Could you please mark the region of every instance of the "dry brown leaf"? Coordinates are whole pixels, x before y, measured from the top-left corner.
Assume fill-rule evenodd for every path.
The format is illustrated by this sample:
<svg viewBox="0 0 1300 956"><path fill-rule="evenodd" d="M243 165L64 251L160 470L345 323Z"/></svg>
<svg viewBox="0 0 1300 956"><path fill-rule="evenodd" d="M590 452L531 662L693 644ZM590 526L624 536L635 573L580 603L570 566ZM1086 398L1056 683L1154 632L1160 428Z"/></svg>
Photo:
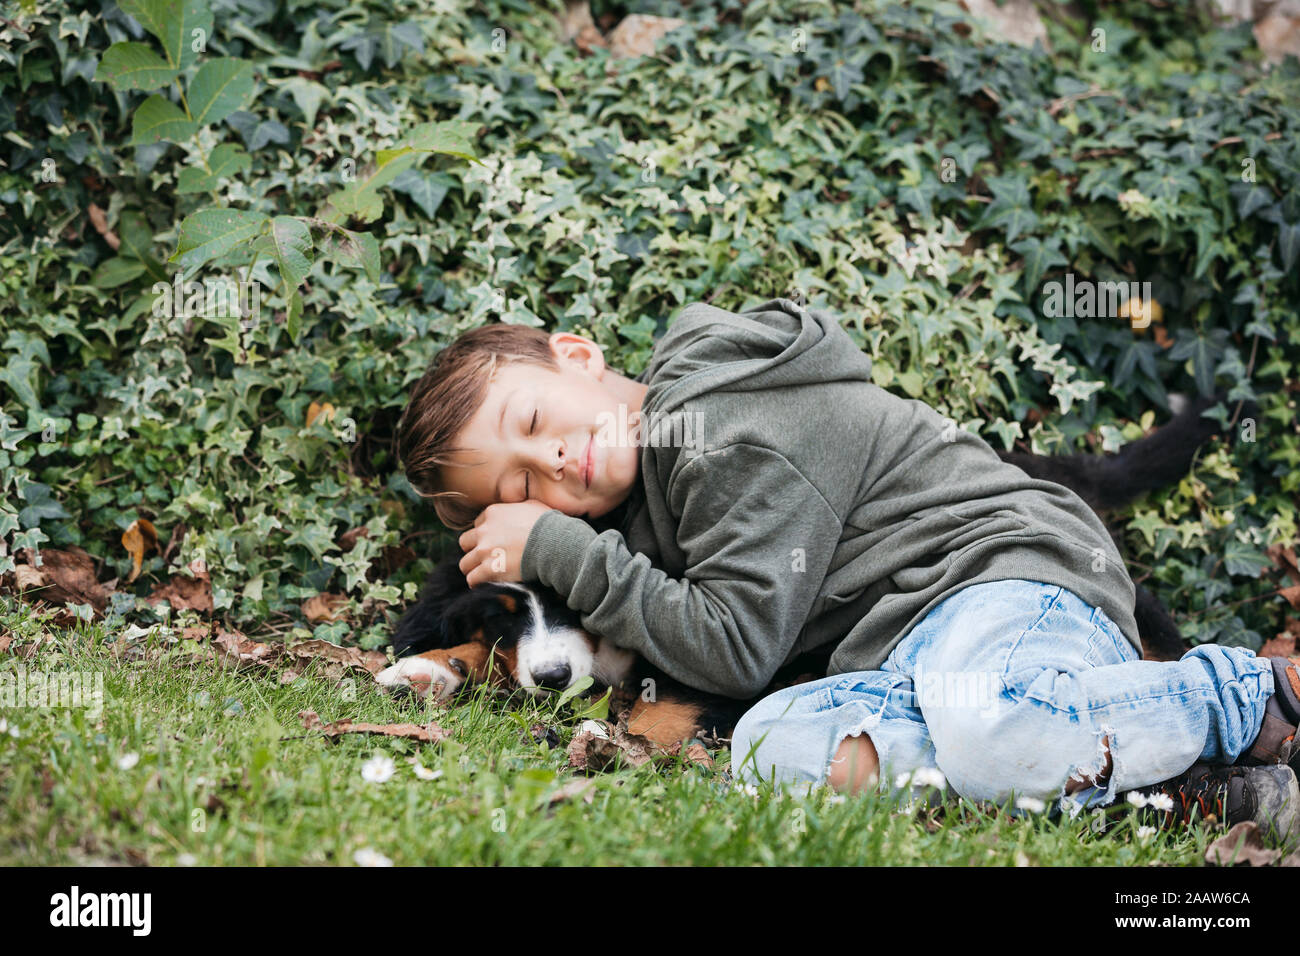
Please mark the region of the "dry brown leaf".
<svg viewBox="0 0 1300 956"><path fill-rule="evenodd" d="M109 599L109 591L97 581L93 561L90 555L79 547L73 546L66 550L44 549L39 552L41 563L37 565L35 552L28 548L19 550L18 554L27 564L38 568L44 578L45 586L38 594L40 600L53 606L69 604L90 604L98 615L106 609Z"/></svg>
<svg viewBox="0 0 1300 956"><path fill-rule="evenodd" d="M335 542L344 553L351 551L355 546L358 538L369 537L369 530L366 526L362 525L344 532Z"/></svg>
<svg viewBox="0 0 1300 956"><path fill-rule="evenodd" d="M308 622L313 624L337 621L341 616L341 609L347 602L346 596L334 593L323 593L310 598L302 604L302 611Z"/></svg>
<svg viewBox="0 0 1300 956"><path fill-rule="evenodd" d="M165 599L174 610L193 610L203 613L211 613L214 609L210 576L205 571L192 577L179 574L173 575L166 584L156 587L147 600L152 605Z"/></svg>
<svg viewBox="0 0 1300 956"><path fill-rule="evenodd" d="M1294 608L1300 609L1300 585L1290 586L1279 590L1279 594Z"/></svg>
<svg viewBox="0 0 1300 956"><path fill-rule="evenodd" d="M584 55L590 55L594 48L608 48L608 43L595 24L587 0L570 0L561 19L561 30L566 41L572 41Z"/></svg>
<svg viewBox="0 0 1300 956"><path fill-rule="evenodd" d="M570 799L582 799L585 803L590 804L594 802L595 780L588 778L574 777L549 795L548 801L551 805Z"/></svg>
<svg viewBox="0 0 1300 956"><path fill-rule="evenodd" d="M1268 848L1264 845L1257 825L1252 821L1244 821L1236 824L1207 848L1205 860L1212 865L1236 865L1265 866L1274 864L1283 855L1281 850Z"/></svg>
<svg viewBox="0 0 1300 956"><path fill-rule="evenodd" d="M1294 584L1300 585L1300 569L1294 549L1277 544L1266 547L1265 552L1272 562L1274 567L1286 574Z"/></svg>
<svg viewBox="0 0 1300 956"><path fill-rule="evenodd" d="M569 765L575 768L591 771L601 771L612 765L621 754L624 762L635 767L647 763L657 751L653 744L643 736L630 734L600 721L608 730L609 736L602 736L590 730L584 730L575 735L568 748Z"/></svg>
<svg viewBox="0 0 1300 956"><path fill-rule="evenodd" d="M348 668L358 669L372 675L377 674L388 666L387 656L381 651L363 651L354 647L343 647L324 640L312 639L294 644L288 648L288 653L299 660L301 666L314 659L324 659L328 661L341 664Z"/></svg>
<svg viewBox="0 0 1300 956"><path fill-rule="evenodd" d="M331 738L350 733L370 733L419 740L425 742L435 743L450 735L433 721L423 726L410 723L381 725L355 722L349 719L344 719L324 725L316 712L308 710L299 712L299 717L308 731L317 731Z"/></svg>
<svg viewBox="0 0 1300 956"><path fill-rule="evenodd" d="M13 640L13 635L9 633L6 633L0 636L0 653L4 653L7 652Z"/></svg>
<svg viewBox="0 0 1300 956"><path fill-rule="evenodd" d="M714 766L714 762L713 758L706 748L701 744L697 742L689 745L685 752L686 758L694 763L710 768Z"/></svg>
<svg viewBox="0 0 1300 956"><path fill-rule="evenodd" d="M31 588L39 589L44 587L45 579L40 570L26 564L17 564L14 571L14 590L21 593Z"/></svg>
<svg viewBox="0 0 1300 956"><path fill-rule="evenodd" d="M1296 637L1292 634L1280 633L1265 643L1258 651L1256 656L1265 657L1272 657L1276 656L1287 657L1296 656Z"/></svg>
<svg viewBox="0 0 1300 956"><path fill-rule="evenodd" d="M87 212L92 225L96 231L115 252L120 248L121 240L108 226L105 211L92 202L88 208Z"/></svg>
<svg viewBox="0 0 1300 956"><path fill-rule="evenodd" d="M309 404L306 417L306 427L310 428L322 415L328 420L333 420L336 412L335 408L330 402L318 403L314 401Z"/></svg>
<svg viewBox="0 0 1300 956"><path fill-rule="evenodd" d="M676 18L637 14L630 14L622 19L608 35L608 41L611 58L615 59L637 56L647 56L653 54L658 40L671 31L683 25L686 21Z"/></svg>
<svg viewBox="0 0 1300 956"><path fill-rule="evenodd" d="M1289 55L1300 58L1300 16L1286 15L1280 12L1273 12L1254 23L1252 30L1258 46L1267 62L1272 63L1280 63Z"/></svg>
<svg viewBox="0 0 1300 956"><path fill-rule="evenodd" d="M1004 41L1026 47L1032 47L1036 41L1041 42L1044 49L1050 52L1051 48L1046 27L1032 0L1007 0L1002 5L992 0L959 0L960 5L975 19L986 21L988 33Z"/></svg>
<svg viewBox="0 0 1300 956"><path fill-rule="evenodd" d="M270 667L282 657L285 647L281 644L265 644L254 641L237 632L228 631L223 628L218 628L218 632L212 639L217 661L223 665L242 668L249 667Z"/></svg>
<svg viewBox="0 0 1300 956"><path fill-rule="evenodd" d="M135 520L121 535L122 544L130 555L133 563L132 572L128 577L126 583L130 583L136 579L140 573L144 554L151 548L155 550L159 549L157 532L152 523L146 519L141 518Z"/></svg>
<svg viewBox="0 0 1300 956"><path fill-rule="evenodd" d="M202 641L206 640L211 636L212 630L211 625L202 625L198 626L190 626L182 628L181 639L191 641Z"/></svg>

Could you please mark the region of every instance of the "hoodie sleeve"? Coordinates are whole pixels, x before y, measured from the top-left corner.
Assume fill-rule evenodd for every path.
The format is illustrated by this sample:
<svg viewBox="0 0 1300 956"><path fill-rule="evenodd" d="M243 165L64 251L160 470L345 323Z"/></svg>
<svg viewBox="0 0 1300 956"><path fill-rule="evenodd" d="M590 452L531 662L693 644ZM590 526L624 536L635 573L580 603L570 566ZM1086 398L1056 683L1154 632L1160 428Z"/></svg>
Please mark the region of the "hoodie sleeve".
<svg viewBox="0 0 1300 956"><path fill-rule="evenodd" d="M585 522L554 509L535 523L524 548L521 573L565 595L588 629L638 653L672 677L698 689L740 699L756 695L772 680L806 623L842 531L841 521L816 488L782 454L758 445L734 444L699 454L679 469L667 493L670 509L678 519L677 543L686 556L685 577L677 580L652 565L646 555L632 553L618 530L598 533Z"/></svg>

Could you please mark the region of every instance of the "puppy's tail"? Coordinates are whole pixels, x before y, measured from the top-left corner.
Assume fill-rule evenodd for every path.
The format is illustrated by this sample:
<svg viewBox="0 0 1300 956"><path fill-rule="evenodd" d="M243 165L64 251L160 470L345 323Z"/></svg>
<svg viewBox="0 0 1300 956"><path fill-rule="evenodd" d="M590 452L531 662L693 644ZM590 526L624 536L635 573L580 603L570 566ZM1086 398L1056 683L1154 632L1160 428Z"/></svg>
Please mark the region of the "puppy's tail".
<svg viewBox="0 0 1300 956"><path fill-rule="evenodd" d="M1048 480L1070 488L1095 510L1104 511L1119 508L1143 494L1172 484L1186 475L1199 448L1222 430L1215 420L1202 416L1204 411L1223 400L1232 411L1237 403L1227 402L1223 393L1208 397L1200 397L1190 402L1167 423L1150 434L1126 445L1117 454L1101 456L1086 453L1061 456L1042 456L1017 452L998 452L1003 460L1019 467L1032 477ZM1237 418L1250 417L1255 407L1248 402Z"/></svg>

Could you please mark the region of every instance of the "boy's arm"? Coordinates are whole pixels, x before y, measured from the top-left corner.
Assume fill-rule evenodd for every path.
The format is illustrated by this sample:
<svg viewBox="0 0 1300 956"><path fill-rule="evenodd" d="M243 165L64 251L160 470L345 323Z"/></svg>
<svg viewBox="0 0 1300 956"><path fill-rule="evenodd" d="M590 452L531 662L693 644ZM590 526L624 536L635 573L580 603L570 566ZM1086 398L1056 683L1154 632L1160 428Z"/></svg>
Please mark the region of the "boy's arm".
<svg viewBox="0 0 1300 956"><path fill-rule="evenodd" d="M565 596L590 630L637 652L672 677L692 687L733 697L751 697L763 689L782 664L808 617L843 529L840 520L815 487L779 453L758 445L736 444L700 454L680 468L668 492L669 506L678 523L677 543L686 555L686 575L678 581L652 565L644 554L633 554L617 530L598 533L584 521L553 510L541 516L528 537L521 563L524 579L536 579Z"/></svg>

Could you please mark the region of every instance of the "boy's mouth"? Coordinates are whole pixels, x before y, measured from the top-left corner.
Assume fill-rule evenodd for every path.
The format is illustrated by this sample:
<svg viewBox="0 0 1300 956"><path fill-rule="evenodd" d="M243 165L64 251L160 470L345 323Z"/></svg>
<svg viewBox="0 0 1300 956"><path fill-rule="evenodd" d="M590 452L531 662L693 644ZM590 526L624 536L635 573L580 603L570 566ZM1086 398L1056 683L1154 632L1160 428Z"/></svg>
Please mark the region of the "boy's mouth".
<svg viewBox="0 0 1300 956"><path fill-rule="evenodd" d="M593 459L592 454L594 442L590 438L584 454L583 473L585 487L589 488L592 475Z"/></svg>

